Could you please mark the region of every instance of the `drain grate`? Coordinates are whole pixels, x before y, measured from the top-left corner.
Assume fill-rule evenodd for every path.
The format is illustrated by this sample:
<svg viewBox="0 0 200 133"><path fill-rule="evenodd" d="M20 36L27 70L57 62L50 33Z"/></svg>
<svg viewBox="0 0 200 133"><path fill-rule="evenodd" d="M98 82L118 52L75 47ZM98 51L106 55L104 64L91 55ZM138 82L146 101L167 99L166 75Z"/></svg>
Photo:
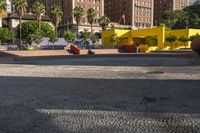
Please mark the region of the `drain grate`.
<svg viewBox="0 0 200 133"><path fill-rule="evenodd" d="M162 71L149 71L151 72L146 72L146 74L164 74L164 72Z"/></svg>

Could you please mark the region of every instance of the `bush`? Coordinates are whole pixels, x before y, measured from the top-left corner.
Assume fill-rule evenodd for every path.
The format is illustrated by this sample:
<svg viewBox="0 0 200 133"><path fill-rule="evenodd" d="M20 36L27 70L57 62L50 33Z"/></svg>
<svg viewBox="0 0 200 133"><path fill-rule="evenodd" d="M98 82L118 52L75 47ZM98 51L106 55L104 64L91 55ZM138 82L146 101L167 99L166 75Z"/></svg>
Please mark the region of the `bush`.
<svg viewBox="0 0 200 133"><path fill-rule="evenodd" d="M56 33L53 32L49 34L49 39L51 40L48 40L52 43L56 43L54 42L58 41L58 37Z"/></svg>
<svg viewBox="0 0 200 133"><path fill-rule="evenodd" d="M178 40L183 43L184 43L186 49L186 44L190 39L184 36L181 36Z"/></svg>
<svg viewBox="0 0 200 133"><path fill-rule="evenodd" d="M41 42L43 37L41 33L39 32L34 33L29 35L28 34L27 41L31 46L32 42L39 43Z"/></svg>
<svg viewBox="0 0 200 133"><path fill-rule="evenodd" d="M64 33L64 38L69 41L71 42L75 41L76 36L73 32L69 31Z"/></svg>
<svg viewBox="0 0 200 133"><path fill-rule="evenodd" d="M171 51L173 49L172 45L177 39L178 38L174 35L169 34L171 35L167 36L165 40L171 44Z"/></svg>
<svg viewBox="0 0 200 133"><path fill-rule="evenodd" d="M91 40L93 44L97 42L98 40L98 36L95 34L94 33L91 37Z"/></svg>
<svg viewBox="0 0 200 133"><path fill-rule="evenodd" d="M50 37L51 33L54 32L53 27L47 23L43 22L41 24L41 30L42 31L38 32L38 25L36 21L28 21L30 22L26 22L22 23L22 35L23 41L24 41L30 44L34 41L32 40L39 40L40 38L49 37ZM17 37L18 39L20 35L19 32L19 27L18 25L16 33Z"/></svg>
<svg viewBox="0 0 200 133"><path fill-rule="evenodd" d="M84 29L84 31L79 33L81 33L80 39L81 38L85 40L86 40L90 38L91 32L88 32L88 30Z"/></svg>
<svg viewBox="0 0 200 133"><path fill-rule="evenodd" d="M10 30L7 28L0 28L0 41L4 43L8 43L12 41L14 36L14 33Z"/></svg>
<svg viewBox="0 0 200 133"><path fill-rule="evenodd" d="M190 36L190 39L191 41L197 38L200 38L200 34L197 33L196 35Z"/></svg>

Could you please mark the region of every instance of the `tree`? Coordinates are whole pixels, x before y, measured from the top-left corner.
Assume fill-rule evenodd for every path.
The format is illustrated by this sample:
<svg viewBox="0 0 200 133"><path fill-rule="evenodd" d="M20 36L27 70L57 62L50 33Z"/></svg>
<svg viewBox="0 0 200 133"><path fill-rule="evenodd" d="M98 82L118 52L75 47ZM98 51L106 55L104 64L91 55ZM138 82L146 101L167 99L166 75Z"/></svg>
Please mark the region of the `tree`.
<svg viewBox="0 0 200 133"><path fill-rule="evenodd" d="M23 40L30 44L31 45L34 40L41 40L37 38L49 37L52 33L54 33L53 27L47 23L43 22L41 24L41 29L38 33L38 25L36 21L30 21L26 22L23 22L21 27L22 35ZM19 27L18 25L16 32L17 37L19 37Z"/></svg>
<svg viewBox="0 0 200 133"><path fill-rule="evenodd" d="M200 10L200 4L195 4L190 6L189 6L184 9L184 11L188 14L189 18L188 24L190 28L195 28L199 29L200 27L200 12L199 14Z"/></svg>
<svg viewBox="0 0 200 133"><path fill-rule="evenodd" d="M165 24L168 28L175 29L181 29L194 28L199 29L200 27L200 4L195 4L190 6L189 6L183 9L184 10L167 11L162 15L160 21Z"/></svg>
<svg viewBox="0 0 200 133"><path fill-rule="evenodd" d="M200 34L197 33L197 34L190 36L190 39L191 41L197 38L200 38Z"/></svg>
<svg viewBox="0 0 200 133"><path fill-rule="evenodd" d="M40 43L42 41L43 37L41 33L41 32L36 31L33 33L28 35L26 39L27 42L30 46L33 42L37 43Z"/></svg>
<svg viewBox="0 0 200 133"><path fill-rule="evenodd" d="M90 35L90 31L89 33L88 30L84 29L84 30L85 31L81 32L81 38L85 41L87 41L90 37L91 33Z"/></svg>
<svg viewBox="0 0 200 133"><path fill-rule="evenodd" d="M173 50L173 46L172 48L173 43L177 40L177 37L174 35L169 34L165 39L166 41L170 43L171 47L171 50Z"/></svg>
<svg viewBox="0 0 200 133"><path fill-rule="evenodd" d="M110 19L106 16L101 16L103 17L100 17L99 21L98 19L99 24L103 31L107 29L107 27L109 24L110 23Z"/></svg>
<svg viewBox="0 0 200 133"><path fill-rule="evenodd" d="M63 12L60 7L61 6L56 5L52 7L51 10L52 17L55 25L55 33L58 34L57 31L59 24L61 21L63 16Z"/></svg>
<svg viewBox="0 0 200 133"><path fill-rule="evenodd" d="M27 7L28 5L26 0L13 0L13 2L15 6L15 10L19 17L19 27L20 33L19 31L20 35L20 44L22 47L22 34L21 30L22 18L26 12L27 11Z"/></svg>
<svg viewBox="0 0 200 133"><path fill-rule="evenodd" d="M145 40L147 44L152 45L156 45L156 41L158 40L157 36L147 36Z"/></svg>
<svg viewBox="0 0 200 133"><path fill-rule="evenodd" d="M85 30L82 32L81 31L81 36L80 36L83 40L84 47L87 49L90 49L90 44L89 46L90 42L88 40L91 36L89 35L91 35L90 31L89 33L87 29L83 29Z"/></svg>
<svg viewBox="0 0 200 133"><path fill-rule="evenodd" d="M7 9L7 5L6 0L0 0L0 16L3 16L4 13Z"/></svg>
<svg viewBox="0 0 200 133"><path fill-rule="evenodd" d="M184 36L182 36L177 40L183 43L186 49L186 44L190 39Z"/></svg>
<svg viewBox="0 0 200 133"><path fill-rule="evenodd" d="M112 44L114 49L114 45L115 45L119 42L116 32L114 35L113 33L110 37L110 41Z"/></svg>
<svg viewBox="0 0 200 133"><path fill-rule="evenodd" d="M0 28L0 42L7 43L12 41L14 36L14 33L10 30L7 28Z"/></svg>
<svg viewBox="0 0 200 133"><path fill-rule="evenodd" d="M173 27L177 20L176 13L177 12L171 11L165 11L161 16L160 21L161 23L167 25L165 26L171 29Z"/></svg>
<svg viewBox="0 0 200 133"><path fill-rule="evenodd" d="M74 42L76 37L76 36L73 32L69 31L68 31L64 33L64 37L67 41Z"/></svg>
<svg viewBox="0 0 200 133"><path fill-rule="evenodd" d="M91 40L94 45L98 40L98 36L96 34L92 34Z"/></svg>
<svg viewBox="0 0 200 133"><path fill-rule="evenodd" d="M42 15L45 14L46 10L45 12L45 6L39 2L38 1L34 3L33 7L31 12L36 15L36 19L38 24L38 33L41 29L41 25Z"/></svg>
<svg viewBox="0 0 200 133"><path fill-rule="evenodd" d="M89 8L87 12L87 17L89 24L90 22L91 28L91 36L92 38L93 31L93 27L94 19L96 15L96 11L92 8Z"/></svg>
<svg viewBox="0 0 200 133"><path fill-rule="evenodd" d="M81 7L76 7L73 9L73 13L77 26L77 36L78 38L79 27L81 19L84 14L84 9Z"/></svg>

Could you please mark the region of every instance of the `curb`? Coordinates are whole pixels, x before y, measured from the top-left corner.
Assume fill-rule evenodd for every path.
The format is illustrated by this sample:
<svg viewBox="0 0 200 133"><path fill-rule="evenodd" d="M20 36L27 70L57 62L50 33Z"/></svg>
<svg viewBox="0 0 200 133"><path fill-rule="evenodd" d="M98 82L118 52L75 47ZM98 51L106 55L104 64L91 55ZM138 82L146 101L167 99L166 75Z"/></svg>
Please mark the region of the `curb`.
<svg viewBox="0 0 200 133"><path fill-rule="evenodd" d="M60 55L54 56L37 56L21 57L14 57L13 60L16 61L21 61L32 60L49 59L58 59L67 58L71 59L78 58L94 58L111 57L163 57L180 58L188 58L199 57L198 54L197 54L193 52L189 53L142 53L132 54L134 53L128 54L106 54L90 55L62 55L58 56Z"/></svg>

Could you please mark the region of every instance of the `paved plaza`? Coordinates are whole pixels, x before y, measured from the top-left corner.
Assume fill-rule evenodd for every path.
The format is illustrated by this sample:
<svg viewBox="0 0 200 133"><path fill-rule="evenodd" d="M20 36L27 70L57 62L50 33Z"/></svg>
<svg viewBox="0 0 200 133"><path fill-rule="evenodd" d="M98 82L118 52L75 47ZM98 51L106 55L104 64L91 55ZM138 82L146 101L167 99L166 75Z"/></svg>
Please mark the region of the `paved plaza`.
<svg viewBox="0 0 200 133"><path fill-rule="evenodd" d="M100 58L87 58L36 60L14 62L9 58L0 60L0 133L200 133L200 58L174 58L132 57L104 58Z"/></svg>

